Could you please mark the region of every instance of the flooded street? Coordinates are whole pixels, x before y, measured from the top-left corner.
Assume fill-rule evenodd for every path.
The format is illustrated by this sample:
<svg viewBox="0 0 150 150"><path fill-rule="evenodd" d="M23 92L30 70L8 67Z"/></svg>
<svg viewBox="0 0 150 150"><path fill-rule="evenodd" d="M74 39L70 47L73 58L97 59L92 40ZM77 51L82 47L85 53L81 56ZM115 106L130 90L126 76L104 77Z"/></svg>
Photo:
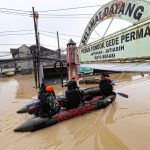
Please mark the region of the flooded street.
<svg viewBox="0 0 150 150"><path fill-rule="evenodd" d="M150 140L150 95L149 97L150 89L150 79L149 74L145 74L145 78L144 76L143 79L141 75L128 73L129 74L118 74L120 73L110 75L112 79L116 80L117 82L115 89L116 92L121 92L129 95L129 98L124 98L118 95L115 102L111 105L104 109L99 110L94 112L88 113L82 116L71 119L35 132L19 133L12 132L14 131L12 130L33 116L26 114L17 114L16 111L22 107L28 102L32 99L36 99L38 90L34 88L34 79L32 75L22 76L18 76L10 78L6 78L0 79L0 125L0 150L84 150L82 149L89 150L150 150L149 138ZM56 95L62 95L66 89L62 89L59 85L55 85L54 88L56 92ZM79 86L82 88L93 87L98 85L86 85L84 84Z"/></svg>

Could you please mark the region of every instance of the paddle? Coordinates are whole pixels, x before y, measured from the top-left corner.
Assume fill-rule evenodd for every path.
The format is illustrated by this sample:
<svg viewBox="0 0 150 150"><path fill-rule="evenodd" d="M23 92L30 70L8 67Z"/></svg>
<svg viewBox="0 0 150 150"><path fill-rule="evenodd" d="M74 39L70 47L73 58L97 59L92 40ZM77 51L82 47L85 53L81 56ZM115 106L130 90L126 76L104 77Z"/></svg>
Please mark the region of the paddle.
<svg viewBox="0 0 150 150"><path fill-rule="evenodd" d="M118 92L120 93L116 93L119 95L125 98L126 98L130 97L126 94L122 93Z"/></svg>
<svg viewBox="0 0 150 150"><path fill-rule="evenodd" d="M126 94L118 92L116 92L117 94L125 98L126 98L130 97ZM116 85L114 84L118 82L116 80L112 80L112 85Z"/></svg>

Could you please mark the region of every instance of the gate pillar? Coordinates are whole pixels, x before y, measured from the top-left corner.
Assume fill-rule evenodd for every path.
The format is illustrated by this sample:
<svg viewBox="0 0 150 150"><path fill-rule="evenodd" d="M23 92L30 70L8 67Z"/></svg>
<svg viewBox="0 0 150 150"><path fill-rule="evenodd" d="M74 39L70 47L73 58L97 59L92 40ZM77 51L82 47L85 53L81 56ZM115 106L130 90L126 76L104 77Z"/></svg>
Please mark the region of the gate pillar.
<svg viewBox="0 0 150 150"><path fill-rule="evenodd" d="M67 62L68 76L68 77L70 81L72 76L73 78L73 75L76 79L77 81L78 77L78 50L76 46L76 44L71 38L69 42L67 45L66 52L67 50Z"/></svg>

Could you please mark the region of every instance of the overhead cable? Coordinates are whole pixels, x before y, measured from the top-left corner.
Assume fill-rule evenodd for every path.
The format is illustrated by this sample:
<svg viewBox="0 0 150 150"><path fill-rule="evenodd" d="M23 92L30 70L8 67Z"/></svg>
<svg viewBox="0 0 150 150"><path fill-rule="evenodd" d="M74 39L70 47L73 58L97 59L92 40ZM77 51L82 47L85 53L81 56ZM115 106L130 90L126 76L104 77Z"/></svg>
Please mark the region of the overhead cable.
<svg viewBox="0 0 150 150"><path fill-rule="evenodd" d="M51 10L39 11L37 12L45 12L58 11L71 10L78 9L82 9L87 8L96 7L103 6L103 4L99 5L85 6L75 7L67 8L55 9Z"/></svg>
<svg viewBox="0 0 150 150"><path fill-rule="evenodd" d="M0 10L5 10L14 11L23 12L28 13L26 12L30 13L31 11L20 10L16 9L12 9L4 8L0 8Z"/></svg>
<svg viewBox="0 0 150 150"><path fill-rule="evenodd" d="M48 36L53 38L57 38L57 37L45 34L41 33L39 34L41 35ZM58 38L62 40L69 41L67 39L60 38Z"/></svg>
<svg viewBox="0 0 150 150"><path fill-rule="evenodd" d="M94 14L38 14L41 16L60 16L58 17L62 16L60 17L65 16L90 16Z"/></svg>
<svg viewBox="0 0 150 150"><path fill-rule="evenodd" d="M4 33L13 32L20 32L29 31L33 31L35 29L30 29L28 30L14 30L10 31L12 30L6 31L1 31L0 33Z"/></svg>
<svg viewBox="0 0 150 150"><path fill-rule="evenodd" d="M99 5L95 5L85 6L75 7L67 8L63 8L48 10L43 10L37 12L45 12L58 11L71 10L78 9L82 9L96 7L103 6L103 4ZM22 12L26 13L30 13L33 11L22 10L14 9L4 8L0 8L0 10L12 11L10 12L15 11L19 13Z"/></svg>
<svg viewBox="0 0 150 150"><path fill-rule="evenodd" d="M8 14L15 15L26 16L30 16L30 14L20 13L15 12L3 11L0 10L0 13Z"/></svg>
<svg viewBox="0 0 150 150"><path fill-rule="evenodd" d="M0 36L10 36L23 35L30 35L35 33L22 33L20 34L0 34Z"/></svg>
<svg viewBox="0 0 150 150"><path fill-rule="evenodd" d="M59 16L61 17L53 17L45 16L41 16L42 20L44 18L45 20L45 18L58 19L58 18L61 19L88 19L92 17L66 17L68 16L64 17Z"/></svg>
<svg viewBox="0 0 150 150"><path fill-rule="evenodd" d="M68 34L60 33L59 31L59 35L67 36L72 37L77 37L81 38L81 35L76 35ZM42 30L38 30L41 32L53 34L57 35L55 34L57 33L48 31ZM93 39L98 39L96 38L90 38ZM48 34L47 36L49 36Z"/></svg>

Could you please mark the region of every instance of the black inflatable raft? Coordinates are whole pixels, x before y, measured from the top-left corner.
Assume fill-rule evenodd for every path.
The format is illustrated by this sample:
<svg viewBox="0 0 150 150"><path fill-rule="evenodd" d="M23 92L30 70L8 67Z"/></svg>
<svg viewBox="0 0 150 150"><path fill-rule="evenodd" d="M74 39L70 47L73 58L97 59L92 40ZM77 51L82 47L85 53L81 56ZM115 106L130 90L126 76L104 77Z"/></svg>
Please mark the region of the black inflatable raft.
<svg viewBox="0 0 150 150"><path fill-rule="evenodd" d="M82 93L83 97L83 98L87 96L91 96L92 97L96 96L100 96L100 91L99 87L92 87L94 88L89 88L79 91ZM34 101L33 99L31 102L27 103L28 104L18 110L17 113L27 113L28 111L29 106L35 104L33 103L37 104L36 103L38 104L38 101L36 100ZM58 101L61 101L61 99L66 99L64 95L59 96L57 97Z"/></svg>
<svg viewBox="0 0 150 150"><path fill-rule="evenodd" d="M85 114L86 113L95 110L101 109L106 107L115 100L116 95L112 95L105 98L101 99L100 99L97 97L94 99L90 101L88 101L76 108L68 110L65 110L61 109L59 113L55 115L51 118L43 118L39 117L33 118L27 121L13 130L16 132L21 132L34 131L50 126L65 120L67 120L74 117Z"/></svg>

